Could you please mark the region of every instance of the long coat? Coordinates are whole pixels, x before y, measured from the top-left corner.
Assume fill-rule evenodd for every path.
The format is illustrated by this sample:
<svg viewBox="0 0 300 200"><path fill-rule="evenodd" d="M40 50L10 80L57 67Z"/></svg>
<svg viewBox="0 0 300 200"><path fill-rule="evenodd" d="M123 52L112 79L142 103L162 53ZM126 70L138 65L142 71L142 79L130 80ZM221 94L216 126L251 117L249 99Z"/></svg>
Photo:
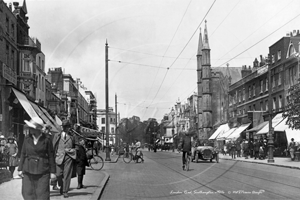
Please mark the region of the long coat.
<svg viewBox="0 0 300 200"><path fill-rule="evenodd" d="M75 141L75 137L70 135L67 136L67 140L64 142L68 144L68 148L62 154L58 154L58 145L61 138L61 133L58 133L53 136L53 144L55 155L55 163L58 165L62 164L64 158L67 153L73 160L72 178L76 177L76 156Z"/></svg>
<svg viewBox="0 0 300 200"><path fill-rule="evenodd" d="M81 145L76 145L77 152L77 156L76 160L77 164L77 170L76 170L78 175L85 175L86 166L89 166L87 157L85 148Z"/></svg>
<svg viewBox="0 0 300 200"><path fill-rule="evenodd" d="M50 138L43 133L42 132L42 136L39 139L36 145L34 144L33 140L33 136L30 134L25 137L23 144L18 171L22 171L26 173L33 174L40 174L55 173L56 171L56 167L54 159L54 155L53 146Z"/></svg>

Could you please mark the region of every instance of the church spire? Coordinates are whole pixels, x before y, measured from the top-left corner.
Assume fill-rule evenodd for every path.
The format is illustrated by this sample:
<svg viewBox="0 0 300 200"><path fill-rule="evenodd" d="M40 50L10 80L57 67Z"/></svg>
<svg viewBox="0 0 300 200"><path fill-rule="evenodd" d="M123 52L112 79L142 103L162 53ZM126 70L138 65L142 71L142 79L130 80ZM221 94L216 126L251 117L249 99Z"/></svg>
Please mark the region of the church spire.
<svg viewBox="0 0 300 200"><path fill-rule="evenodd" d="M207 21L205 19L205 27L204 32L203 45L203 49L210 49L209 44L208 38L207 27L207 23L206 25Z"/></svg>
<svg viewBox="0 0 300 200"><path fill-rule="evenodd" d="M199 36L198 49L197 56L201 56L202 54L202 47L203 49L202 39L201 26L199 30L200 30Z"/></svg>

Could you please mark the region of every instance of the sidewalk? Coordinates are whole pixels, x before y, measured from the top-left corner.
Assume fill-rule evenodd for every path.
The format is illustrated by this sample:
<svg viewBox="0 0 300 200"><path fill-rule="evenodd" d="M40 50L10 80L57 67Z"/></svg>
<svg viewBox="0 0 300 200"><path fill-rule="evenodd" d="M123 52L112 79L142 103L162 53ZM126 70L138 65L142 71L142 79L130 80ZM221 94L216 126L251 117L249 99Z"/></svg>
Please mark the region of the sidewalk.
<svg viewBox="0 0 300 200"><path fill-rule="evenodd" d="M95 171L90 168L87 168L86 173L84 177L83 183L86 187L79 190L75 188L77 188L77 177L72 179L71 182L69 194L69 199L79 200L86 199L95 200L99 199L110 176L109 174L102 170L98 171ZM14 174L14 179L4 183L0 184L0 189L1 199L14 200L18 200L23 199L21 192L22 184L22 180L23 179L19 178L17 168ZM53 191L51 185L50 194L50 199L56 200L60 199L64 199L62 195L60 195L59 190ZM105 152L101 152L100 155L106 163L116 163L118 159L118 155L110 155L111 161L105 161L106 156ZM105 168L105 163L104 166Z"/></svg>
<svg viewBox="0 0 300 200"><path fill-rule="evenodd" d="M279 167L283 167L296 169L300 169L300 162L295 161L291 161L291 158L285 157L274 157L274 163L268 163L268 159L261 160L257 159L255 161L254 157L252 158L245 159L245 157L239 157L235 159L232 159L228 154L226 155L221 154L223 153L219 153L219 158L222 159L227 160L231 160L243 162L247 162L261 164L278 166Z"/></svg>
<svg viewBox="0 0 300 200"><path fill-rule="evenodd" d="M245 157L241 157L234 159L232 159L228 154L226 155L221 154L223 153L219 153L219 158L225 160L229 160L243 162L255 163L260 164L271 165L281 167L291 168L294 169L299 169L300 171L300 162L295 161L291 161L291 158L287 157L274 157L274 163L268 163L268 159L261 160L257 159L255 161L254 157L252 158L245 159ZM163 151L166 152L174 153L178 154L179 153L176 149L175 152L169 151Z"/></svg>

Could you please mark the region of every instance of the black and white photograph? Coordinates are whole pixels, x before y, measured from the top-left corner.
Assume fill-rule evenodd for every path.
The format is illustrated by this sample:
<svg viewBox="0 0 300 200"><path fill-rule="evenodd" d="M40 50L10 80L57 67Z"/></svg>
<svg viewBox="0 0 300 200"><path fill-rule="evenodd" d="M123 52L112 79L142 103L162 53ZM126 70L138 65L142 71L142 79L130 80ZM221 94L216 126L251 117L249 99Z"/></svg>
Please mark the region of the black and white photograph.
<svg viewBox="0 0 300 200"><path fill-rule="evenodd" d="M300 193L300 1L296 0L0 0L0 200L59 200L63 199L86 200L173 200L194 199L223 200L299 199Z"/></svg>

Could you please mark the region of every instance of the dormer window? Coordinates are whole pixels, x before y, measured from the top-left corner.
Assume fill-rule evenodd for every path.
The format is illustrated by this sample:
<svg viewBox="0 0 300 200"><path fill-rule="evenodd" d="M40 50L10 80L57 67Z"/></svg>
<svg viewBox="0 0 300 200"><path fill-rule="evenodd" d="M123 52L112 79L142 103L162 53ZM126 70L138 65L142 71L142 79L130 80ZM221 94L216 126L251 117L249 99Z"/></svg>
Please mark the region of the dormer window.
<svg viewBox="0 0 300 200"><path fill-rule="evenodd" d="M277 59L278 61L281 60L281 51L280 49L277 53Z"/></svg>

